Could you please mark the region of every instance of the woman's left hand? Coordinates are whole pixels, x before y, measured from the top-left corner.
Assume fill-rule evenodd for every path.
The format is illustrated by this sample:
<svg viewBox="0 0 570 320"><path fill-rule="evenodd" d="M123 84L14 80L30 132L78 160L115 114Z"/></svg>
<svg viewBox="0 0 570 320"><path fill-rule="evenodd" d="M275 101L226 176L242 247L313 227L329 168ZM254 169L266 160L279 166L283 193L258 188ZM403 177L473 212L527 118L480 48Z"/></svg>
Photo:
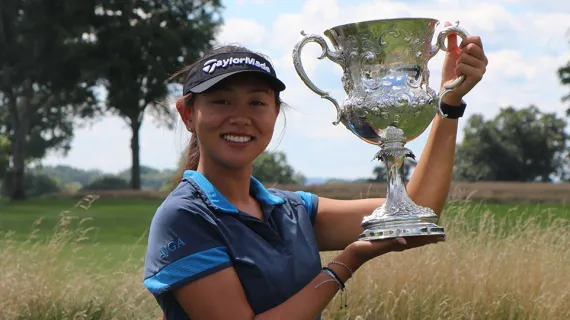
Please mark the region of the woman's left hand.
<svg viewBox="0 0 570 320"><path fill-rule="evenodd" d="M464 81L444 97L444 102L450 105L459 106L463 97L483 78L488 64L488 60L484 52L482 42L480 36L466 36L458 47L456 34L452 34L447 37L447 50L443 65L442 76L442 91L443 89L443 84L449 83L457 77L461 75L465 75ZM446 21L445 25L446 27L452 24Z"/></svg>

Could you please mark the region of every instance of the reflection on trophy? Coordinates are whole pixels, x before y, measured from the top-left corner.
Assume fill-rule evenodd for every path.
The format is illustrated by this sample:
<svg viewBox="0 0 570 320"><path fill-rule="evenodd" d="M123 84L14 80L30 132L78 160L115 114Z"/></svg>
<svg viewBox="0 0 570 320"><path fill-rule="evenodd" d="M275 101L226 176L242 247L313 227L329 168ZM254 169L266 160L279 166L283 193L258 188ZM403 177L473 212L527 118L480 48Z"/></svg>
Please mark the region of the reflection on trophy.
<svg viewBox="0 0 570 320"><path fill-rule="evenodd" d="M440 106L443 97L463 81L463 76L458 77L439 94L429 87L429 71L426 64L441 50L445 51L445 38L453 32L463 38L469 34L457 24L446 28L440 32L434 46L432 40L438 20L421 18L404 18L368 21L341 25L326 30L324 34L332 44L334 51L329 48L324 38L318 35L307 35L301 32L304 38L296 44L293 53L294 66L302 81L314 92L333 103L337 111L337 119L333 124L343 123L353 134L365 141L381 148L375 157L386 164L387 178L386 201L362 221L364 230L358 238L365 240L371 240L413 236L444 235L444 229L437 224L438 216L429 208L417 205L409 197L404 183L403 166L405 157L415 158L413 153L403 145L416 138L426 130L437 112L444 116ZM347 96L341 105L326 92L314 85L305 72L300 57L302 48L309 42L316 42L323 48L319 59L327 58L340 65L343 71L342 83Z"/></svg>

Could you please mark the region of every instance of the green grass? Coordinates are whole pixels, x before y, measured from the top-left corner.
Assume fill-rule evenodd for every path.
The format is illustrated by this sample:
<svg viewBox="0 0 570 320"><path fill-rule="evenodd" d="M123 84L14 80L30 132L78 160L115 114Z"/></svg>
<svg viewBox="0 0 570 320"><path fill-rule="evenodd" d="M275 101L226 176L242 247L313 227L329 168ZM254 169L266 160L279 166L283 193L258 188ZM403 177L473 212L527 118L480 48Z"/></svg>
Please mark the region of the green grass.
<svg viewBox="0 0 570 320"><path fill-rule="evenodd" d="M413 251L386 255L365 265L350 282L349 308L340 311L338 295L323 313L323 319L475 319L481 317L493 319L569 319L570 309L566 301L570 296L568 225L570 206L552 204L534 205L450 202L445 209L443 221L451 241ZM77 200L35 199L14 204L0 201L0 269L4 271L0 277L0 310L5 311L6 319L157 319L160 310L142 283L144 255L149 224L161 200L139 199L97 199L93 203L81 202L88 207L76 206ZM323 253L323 259L327 262L334 253ZM563 223L551 224L552 219L566 219Z"/></svg>
<svg viewBox="0 0 570 320"><path fill-rule="evenodd" d="M37 236L45 238L51 236L62 212L83 219L91 219L85 224L94 228L90 233L88 243L97 243L101 245L130 245L141 241L142 236L145 242L151 219L162 200L148 199L96 199L88 210L74 207L78 201L74 199L35 199L20 203L0 202L0 239L2 234L11 231L15 232L13 240L26 240L33 228L38 228ZM530 204L515 204L503 203L499 204L479 202L475 203L464 203L456 202L448 204L444 212L444 220L451 219L466 206L470 206L470 216L466 218L476 226L485 214L491 212L497 221L504 220L509 225L520 219L527 219L531 218L548 223L550 217L570 220L570 206L558 204L546 204L542 205ZM42 218L41 224L37 227L33 223Z"/></svg>
<svg viewBox="0 0 570 320"><path fill-rule="evenodd" d="M38 234L40 238L50 236L59 219L62 212L69 215L90 219L88 226L96 228L91 232L90 241L102 244L131 244L137 241L141 236L145 236L153 215L160 204L160 200L139 199L133 200L107 199L96 199L88 210L73 207L79 202L74 199L33 199L22 203L0 202L0 232L15 231L15 239L22 240L27 238L33 228L35 220L42 219Z"/></svg>
<svg viewBox="0 0 570 320"><path fill-rule="evenodd" d="M0 250L5 238L22 243L23 252L33 244L23 243L33 235L34 239L33 243L40 243L37 250L42 250L42 244L47 242L54 234L54 228L60 224L63 215L77 217L69 222L69 229L83 228L87 232L75 235L69 241L75 246L67 246L59 252L61 259L68 259L72 254L79 263L93 265L105 269L114 269L124 266L125 261L129 261L134 265L140 266L143 262L149 226L152 218L161 201L144 199L134 200L102 199L95 200L88 209L77 205L79 200L69 199L62 200L56 199L33 199L22 203L0 202Z"/></svg>
<svg viewBox="0 0 570 320"><path fill-rule="evenodd" d="M72 254L81 261L92 263L96 260L101 268L117 267L129 258L135 264L142 264L144 258L149 224L161 200L151 199L98 199L94 200L88 209L77 206L78 200L72 199L34 199L20 203L0 202L0 241L9 233L10 239L20 242L27 240L34 229L36 240L45 241L52 236L62 214L78 217L69 224L79 227L90 228L83 239L70 239L82 249L66 249L61 252L63 259L67 258ZM474 203L453 202L448 204L444 212L443 224L465 210L466 207L470 207L469 216L465 217L474 231L488 212L492 214L497 223L502 221L506 224L501 230L508 230L520 220L535 219L540 225L548 226L551 217L570 220L570 206L553 204L541 205L522 205L503 203L499 204L478 202Z"/></svg>
<svg viewBox="0 0 570 320"><path fill-rule="evenodd" d="M466 219L471 226L475 229L480 225L483 220L492 215L495 224L502 224L501 231L506 233L518 224L531 221L542 227L549 227L554 220L563 221L570 221L570 206L563 204L555 204L551 203L545 204L528 204L506 203L488 203L482 201L469 203L461 202L452 202L447 204L443 214L443 222L456 218L458 214L463 214L467 207L469 215L461 218Z"/></svg>

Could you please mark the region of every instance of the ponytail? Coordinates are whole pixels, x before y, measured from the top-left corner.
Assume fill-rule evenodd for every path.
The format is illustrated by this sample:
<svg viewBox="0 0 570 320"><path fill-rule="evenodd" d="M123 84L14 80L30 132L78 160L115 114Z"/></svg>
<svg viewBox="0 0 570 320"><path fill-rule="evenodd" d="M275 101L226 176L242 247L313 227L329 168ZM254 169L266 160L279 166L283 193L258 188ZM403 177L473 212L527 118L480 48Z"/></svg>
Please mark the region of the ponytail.
<svg viewBox="0 0 570 320"><path fill-rule="evenodd" d="M175 181L173 181L173 187L175 188L176 186L182 179L185 171L190 170L197 170L198 165L200 156L199 148L197 139L195 133L192 133L189 146L187 150L186 158L183 164L180 168Z"/></svg>
<svg viewBox="0 0 570 320"><path fill-rule="evenodd" d="M192 133L190 141L190 145L189 145L187 157L183 168L183 171L190 170L197 170L200 156L200 153L196 135L195 133Z"/></svg>

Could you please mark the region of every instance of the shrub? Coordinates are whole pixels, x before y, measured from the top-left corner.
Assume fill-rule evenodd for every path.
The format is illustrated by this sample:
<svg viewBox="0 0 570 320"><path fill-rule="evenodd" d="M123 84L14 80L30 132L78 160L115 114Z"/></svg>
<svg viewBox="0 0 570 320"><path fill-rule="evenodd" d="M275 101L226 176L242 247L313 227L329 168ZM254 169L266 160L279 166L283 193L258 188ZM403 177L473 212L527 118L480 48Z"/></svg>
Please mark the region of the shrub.
<svg viewBox="0 0 570 320"><path fill-rule="evenodd" d="M107 175L95 180L88 185L83 188L83 191L106 190L118 190L127 189L130 187L128 182L125 180L116 176Z"/></svg>

